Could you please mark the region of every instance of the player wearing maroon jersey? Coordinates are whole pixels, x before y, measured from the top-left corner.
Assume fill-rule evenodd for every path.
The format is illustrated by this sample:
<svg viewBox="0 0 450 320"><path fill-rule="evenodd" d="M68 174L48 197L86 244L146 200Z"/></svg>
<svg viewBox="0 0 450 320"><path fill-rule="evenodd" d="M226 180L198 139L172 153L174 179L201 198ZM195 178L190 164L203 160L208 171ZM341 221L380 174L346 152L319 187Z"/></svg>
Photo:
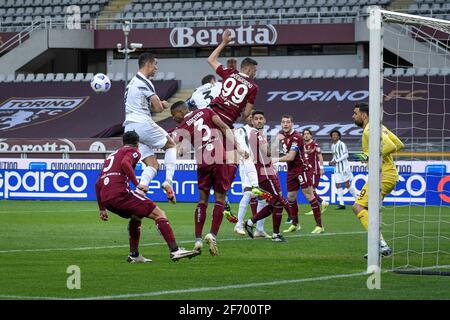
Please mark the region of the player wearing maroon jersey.
<svg viewBox="0 0 450 320"><path fill-rule="evenodd" d="M231 181L229 180L228 169L226 162L226 149L225 144L235 145L235 139L232 131L220 118L213 110L206 108L189 112L189 108L184 101L178 101L171 106L171 111L173 119L179 124L173 134L176 144L189 142L194 147L197 166L198 187L200 198L195 213L195 235L196 239L194 250L201 252L202 246L202 232L206 217L206 212L211 188L214 189L215 200L210 231L204 238L209 247L210 254L214 256L218 255L218 250L216 238L223 218L224 203L227 190L230 188ZM225 140L221 137L226 136Z"/></svg>
<svg viewBox="0 0 450 320"><path fill-rule="evenodd" d="M292 220L292 224L285 232L293 232L299 230L300 226L298 222L298 209L297 198L298 190L301 188L304 195L311 205L316 223L316 227L311 233L323 233L324 229L321 222L321 212L319 203L314 194L312 184L312 175L311 166L309 165L307 156L304 150L304 141L302 135L293 129L293 116L289 115L283 115L281 121L282 130L281 134L283 137L282 141L283 149L288 151L286 155L276 160L280 162L287 162L288 169L287 176L287 185L289 209L289 214Z"/></svg>
<svg viewBox="0 0 450 320"><path fill-rule="evenodd" d="M321 205L321 213L324 213L328 207L329 203L321 198L317 193L317 189L320 181L320 177L324 174L323 158L320 146L313 138L312 132L308 129L303 129L303 137L305 144L305 152L308 157L309 164L312 166L312 173L314 194L318 201ZM312 210L304 214L307 215L313 215Z"/></svg>
<svg viewBox="0 0 450 320"><path fill-rule="evenodd" d="M244 222L244 228L252 239L254 237L253 229L256 222L272 214L273 228L272 241L277 242L287 242L280 232L280 226L282 218L283 207L286 205L286 201L283 197L278 177L272 163L267 141L263 133L263 129L266 121L263 111L253 111L252 122L253 127L250 134L249 144L254 156L255 164L258 176L258 180L260 188L271 195L271 198L267 200L267 205L260 210L257 214L250 219Z"/></svg>
<svg viewBox="0 0 450 320"><path fill-rule="evenodd" d="M184 258L191 258L199 253L195 251L189 251L178 247L171 227L164 212L159 208L151 200L130 188L129 181L133 182L140 191L148 192L148 186L138 182L135 174L134 169L141 156L138 150L139 140L139 135L134 131L124 132L123 139L124 146L119 149L108 157L105 161L96 184L96 195L99 208L100 219L104 221L108 221L108 215L106 209L126 219L130 219L128 227L130 248L130 253L126 261L133 263L140 263L151 262L152 260L144 258L139 252L139 243L141 231L141 220L146 217L154 220L157 228L160 233L164 238L170 249L170 258L174 261Z"/></svg>
<svg viewBox="0 0 450 320"><path fill-rule="evenodd" d="M222 41L218 47L214 50L208 58L208 63L213 69L222 79L222 89L217 97L211 102L210 106L225 124L226 123L231 129L237 120L243 113L243 120L251 115L258 90L258 87L253 80L256 74L258 62L250 58L245 58L241 63L239 72L235 67L229 68L225 68L218 61L221 51L232 41L231 32L228 28L223 34ZM238 158L235 152L230 150L228 157L229 161L229 174L231 183L234 180L237 169ZM232 215L228 205L225 212L228 216Z"/></svg>

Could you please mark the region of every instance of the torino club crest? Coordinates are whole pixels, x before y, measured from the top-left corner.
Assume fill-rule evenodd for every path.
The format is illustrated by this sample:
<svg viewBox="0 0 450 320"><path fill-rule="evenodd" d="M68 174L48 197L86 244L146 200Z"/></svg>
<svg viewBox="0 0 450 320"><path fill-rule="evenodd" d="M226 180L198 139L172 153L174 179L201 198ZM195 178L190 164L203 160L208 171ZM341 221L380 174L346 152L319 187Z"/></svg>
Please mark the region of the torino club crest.
<svg viewBox="0 0 450 320"><path fill-rule="evenodd" d="M12 98L5 101L0 104L0 131L15 129L48 121L61 117L75 110L87 101L89 97L40 97L38 98Z"/></svg>

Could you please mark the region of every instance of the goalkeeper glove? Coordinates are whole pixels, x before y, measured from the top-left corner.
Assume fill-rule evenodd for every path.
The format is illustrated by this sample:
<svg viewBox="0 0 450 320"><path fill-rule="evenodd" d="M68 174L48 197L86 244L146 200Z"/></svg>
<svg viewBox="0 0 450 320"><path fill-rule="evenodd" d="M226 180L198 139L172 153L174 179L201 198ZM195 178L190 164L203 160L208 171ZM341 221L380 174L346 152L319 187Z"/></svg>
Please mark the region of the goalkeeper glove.
<svg viewBox="0 0 450 320"><path fill-rule="evenodd" d="M368 156L364 153L357 153L353 154L350 154L349 156L349 160L352 161L368 162Z"/></svg>

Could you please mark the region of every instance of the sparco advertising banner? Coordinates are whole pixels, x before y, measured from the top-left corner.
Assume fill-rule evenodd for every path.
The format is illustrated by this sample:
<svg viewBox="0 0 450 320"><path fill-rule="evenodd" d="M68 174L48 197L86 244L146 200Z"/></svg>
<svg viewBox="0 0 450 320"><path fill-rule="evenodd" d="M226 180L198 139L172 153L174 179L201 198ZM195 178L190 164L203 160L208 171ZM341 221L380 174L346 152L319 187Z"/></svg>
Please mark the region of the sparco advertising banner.
<svg viewBox="0 0 450 320"><path fill-rule="evenodd" d="M222 35L225 29L230 29L232 41L230 45L239 46L268 45L307 44L322 44L331 43L335 44L346 43L354 43L354 24L328 24L306 25L269 25L236 26L198 27L192 28L188 27L184 27L153 29L134 29L130 32L129 41L142 43L144 48L168 48L173 47L177 48L188 47L217 46L222 40ZM123 34L122 30L95 30L95 47L98 49L116 48L117 43L123 41Z"/></svg>
<svg viewBox="0 0 450 320"><path fill-rule="evenodd" d="M95 200L95 183L102 165L103 161L98 160L1 159L0 164L0 199L73 200ZM411 204L424 205L441 205L450 206L450 161L439 161L431 162L419 161L411 162L401 161L396 163L400 178L394 191L386 197L384 203L388 205L407 205ZM181 160L177 162L177 170L174 177L174 188L179 202L196 202L198 198L196 166L193 161ZM317 191L320 196L336 204L337 194L333 175L334 167L325 166L325 175L321 177L321 181ZM157 202L167 202L166 196L160 188L165 176L164 166L161 162L162 169L151 183L148 195L151 199ZM351 163L354 178L352 182L356 189L360 191L367 179L367 167L359 163ZM242 196L242 186L238 175L231 188L229 196L231 202L239 202ZM286 166L279 166L279 176L283 192L286 196ZM354 200L348 192L344 197L346 204L351 204ZM143 170L140 163L136 169L138 179ZM301 194L298 199L300 203L307 203Z"/></svg>
<svg viewBox="0 0 450 320"><path fill-rule="evenodd" d="M46 82L42 83L0 83L0 138L86 138L99 136L103 132L114 126L119 125L124 121L125 112L123 103L124 95L124 82L114 82L110 91L103 94L94 94L89 82ZM154 84L157 92L161 99L167 99L175 93L178 87L178 83L175 79L170 81L155 81Z"/></svg>

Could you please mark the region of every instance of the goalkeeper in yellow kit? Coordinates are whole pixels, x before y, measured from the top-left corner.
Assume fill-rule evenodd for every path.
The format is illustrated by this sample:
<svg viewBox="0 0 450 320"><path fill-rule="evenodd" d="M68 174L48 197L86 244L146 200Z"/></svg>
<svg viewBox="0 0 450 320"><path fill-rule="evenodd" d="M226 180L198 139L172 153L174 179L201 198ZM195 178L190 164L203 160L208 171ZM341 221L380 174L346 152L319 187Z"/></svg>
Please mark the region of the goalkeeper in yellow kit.
<svg viewBox="0 0 450 320"><path fill-rule="evenodd" d="M401 150L404 146L400 139L385 127L383 125L381 134L382 136L382 175L381 186L382 192L381 196L383 200L386 195L392 192L399 178L398 173L391 153ZM369 132L369 107L367 103L355 104L353 118L355 124L363 128L362 145L362 154L357 155L353 159L367 162L368 158ZM368 182L366 182L355 202L352 208L355 214L367 232L368 229L368 199L369 195L368 188ZM392 251L381 234L380 247L380 252L382 256L388 256L392 254Z"/></svg>

